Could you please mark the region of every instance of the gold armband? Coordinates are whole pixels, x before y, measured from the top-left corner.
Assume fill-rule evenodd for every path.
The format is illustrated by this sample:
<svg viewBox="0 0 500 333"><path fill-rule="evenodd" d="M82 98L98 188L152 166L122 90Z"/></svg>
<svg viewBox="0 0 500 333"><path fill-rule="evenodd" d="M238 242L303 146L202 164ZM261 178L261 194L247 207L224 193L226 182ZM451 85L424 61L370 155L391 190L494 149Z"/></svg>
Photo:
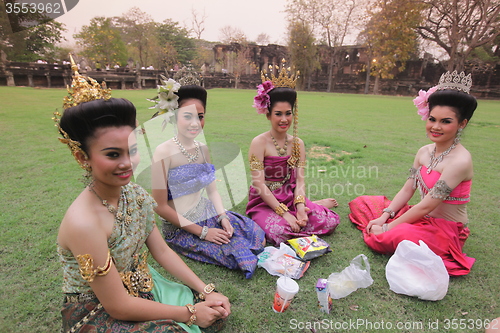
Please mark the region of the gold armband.
<svg viewBox="0 0 500 333"><path fill-rule="evenodd" d="M78 254L76 258L78 262L81 275L83 279L90 283L92 282L96 276L104 276L108 274L111 268L113 261L108 248L107 258L105 263L103 267L98 266L95 270L94 267L93 257L89 254L79 255Z"/></svg>
<svg viewBox="0 0 500 333"><path fill-rule="evenodd" d="M297 164L297 168L305 168L306 166L306 160L302 160L304 161L298 161Z"/></svg>
<svg viewBox="0 0 500 333"><path fill-rule="evenodd" d="M250 170L253 171L259 171L264 170L264 166L263 162L259 160L256 156L252 154L249 161L250 163Z"/></svg>
<svg viewBox="0 0 500 333"><path fill-rule="evenodd" d="M279 215L279 216L283 216L289 209L288 208L285 204L281 203L276 207L274 209L275 213Z"/></svg>
<svg viewBox="0 0 500 333"><path fill-rule="evenodd" d="M300 203L306 204L305 203L305 197L303 195L299 195L295 197L294 201L294 205L296 205Z"/></svg>

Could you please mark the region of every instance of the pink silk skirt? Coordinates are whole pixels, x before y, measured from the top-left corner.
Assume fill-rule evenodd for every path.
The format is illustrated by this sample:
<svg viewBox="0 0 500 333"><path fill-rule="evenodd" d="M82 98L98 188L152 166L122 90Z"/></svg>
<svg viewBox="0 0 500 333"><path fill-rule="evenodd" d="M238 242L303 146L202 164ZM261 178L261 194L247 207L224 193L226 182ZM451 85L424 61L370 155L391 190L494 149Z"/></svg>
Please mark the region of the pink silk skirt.
<svg viewBox="0 0 500 333"><path fill-rule="evenodd" d="M423 240L429 247L432 251L441 257L450 276L454 276L465 275L469 273L476 259L467 256L462 250L464 244L470 233L469 229L462 223L450 221L440 218L435 218L426 216L413 223L403 223L398 225L387 232L377 235L371 234L366 231L366 227L369 222L382 214L382 210L389 205L391 201L384 196L360 196L349 203L351 212L349 218L363 234L364 241L371 249L379 253L391 255L395 252L397 245L403 240L409 240L418 244L419 240ZM397 218L413 206L405 205L394 218Z"/></svg>

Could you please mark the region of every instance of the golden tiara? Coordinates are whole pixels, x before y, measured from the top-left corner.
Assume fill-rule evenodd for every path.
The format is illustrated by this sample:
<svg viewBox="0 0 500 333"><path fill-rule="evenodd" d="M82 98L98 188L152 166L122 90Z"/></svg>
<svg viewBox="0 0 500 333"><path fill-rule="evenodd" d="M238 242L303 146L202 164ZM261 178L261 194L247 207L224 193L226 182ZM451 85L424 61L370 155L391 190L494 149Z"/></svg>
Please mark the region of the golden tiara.
<svg viewBox="0 0 500 333"><path fill-rule="evenodd" d="M77 105L81 103L99 99L109 99L111 96L111 89L108 89L104 81L101 85L94 79L90 77L87 78L83 76L78 72L78 68L70 53L71 68L73 72L73 78L71 87L67 87L68 96L64 97L63 108L66 109Z"/></svg>
<svg viewBox="0 0 500 333"><path fill-rule="evenodd" d="M279 73L276 77L272 71L269 77L265 69L261 73L261 78L262 82L269 81L273 83L274 87L287 87L295 89L297 79L298 79L300 72L292 73L291 69L290 67L286 68L286 61L283 57L281 67L275 64L275 68ZM273 66L269 64L269 69L272 70Z"/></svg>

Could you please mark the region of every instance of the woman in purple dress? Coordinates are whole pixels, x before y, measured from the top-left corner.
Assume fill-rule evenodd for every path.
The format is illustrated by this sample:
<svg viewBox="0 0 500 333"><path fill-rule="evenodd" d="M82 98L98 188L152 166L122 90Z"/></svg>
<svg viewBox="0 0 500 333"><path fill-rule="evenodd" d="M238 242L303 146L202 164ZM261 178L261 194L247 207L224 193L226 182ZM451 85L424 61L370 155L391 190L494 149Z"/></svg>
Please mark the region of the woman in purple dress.
<svg viewBox="0 0 500 333"><path fill-rule="evenodd" d="M258 86L258 94L253 101L259 113L265 113L271 125L271 129L259 135L252 140L249 151L249 156L252 179L246 213L253 220L265 231L267 240L274 245L292 238L314 235L330 235L339 223L339 215L329 209L336 206L337 202L333 199L324 199L318 202L312 202L305 197L304 169L306 160L304 142L297 136L298 110L296 102L295 80L280 74L278 78L273 76L272 81L263 79L263 84ZM293 136L287 133L293 122L295 131Z"/></svg>
<svg viewBox="0 0 500 333"><path fill-rule="evenodd" d="M211 162L207 146L194 139L202 132L207 96L206 90L199 85L187 85L179 88L175 93L178 98L178 109L170 111L176 122L177 134L172 138L162 143L156 148L153 169L153 187L152 194L158 205L156 212L163 218L163 231L165 239L175 251L195 260L242 270L247 278L251 278L257 266L257 254L263 250L265 233L256 223L247 217L235 212L225 210L222 199L216 188L215 168ZM177 84L173 81L165 83L165 88L173 87Z"/></svg>

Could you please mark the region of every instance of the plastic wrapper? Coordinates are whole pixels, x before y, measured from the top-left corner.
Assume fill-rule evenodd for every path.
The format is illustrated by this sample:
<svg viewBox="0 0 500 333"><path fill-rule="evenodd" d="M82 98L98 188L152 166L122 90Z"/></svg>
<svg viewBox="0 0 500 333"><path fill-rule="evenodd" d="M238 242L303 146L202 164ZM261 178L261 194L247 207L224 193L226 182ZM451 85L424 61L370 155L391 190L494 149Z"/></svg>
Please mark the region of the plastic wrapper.
<svg viewBox="0 0 500 333"><path fill-rule="evenodd" d="M367 258L364 254L360 254L353 259L348 267L346 267L341 273L332 273L328 278L328 285L330 296L334 299L338 299L346 296L350 294L354 291L360 288L365 288L369 286L373 283L370 273L370 266Z"/></svg>
<svg viewBox="0 0 500 333"><path fill-rule="evenodd" d="M297 238L288 240L288 242L294 250L299 258L306 261L313 259L331 251L328 243L315 235L311 235L313 236Z"/></svg>
<svg viewBox="0 0 500 333"><path fill-rule="evenodd" d="M280 243L280 248L269 246L264 248L264 251L258 255L258 267L264 268L269 274L277 276L285 276L295 279L301 278L310 265L309 261L305 262L297 258L294 251L284 243Z"/></svg>

